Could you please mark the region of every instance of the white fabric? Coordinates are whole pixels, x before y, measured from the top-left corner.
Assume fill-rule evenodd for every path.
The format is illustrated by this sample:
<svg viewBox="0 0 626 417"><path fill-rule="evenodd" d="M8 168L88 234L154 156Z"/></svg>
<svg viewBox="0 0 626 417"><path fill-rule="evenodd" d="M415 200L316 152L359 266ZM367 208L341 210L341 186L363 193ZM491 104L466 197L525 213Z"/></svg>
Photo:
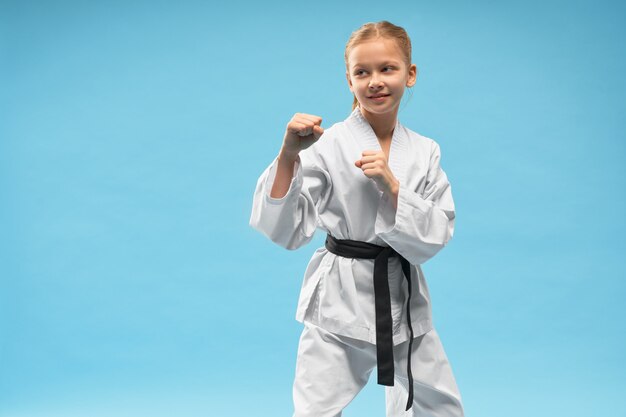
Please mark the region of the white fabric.
<svg viewBox="0 0 626 417"><path fill-rule="evenodd" d="M294 412L293 417L340 417L343 410L366 384L376 363L376 346L368 342L330 333L319 327L306 322L300 338L293 390ZM412 408L406 411L408 381L406 373L407 341L394 347L395 378L393 387L385 387L387 417L462 417L464 414L460 395L447 358L435 329L428 332L413 340L411 362L411 366L414 382L414 396Z"/></svg>
<svg viewBox="0 0 626 417"><path fill-rule="evenodd" d="M385 194L379 191L374 181L364 175L362 170L354 165L364 150L381 150L377 137L357 106L347 119L329 127L315 144L299 153L289 190L285 196L277 199L269 197L276 173L277 158L267 167L258 180L249 224L286 249L297 249L310 241L317 227L339 239L351 239L392 247L412 264L412 281L411 316L415 338L433 329L429 293L421 265L442 249L453 236L455 213L450 184L440 165L440 147L435 141L416 133L396 121L389 153L389 167L400 184L397 211ZM321 246L313 255L306 269L295 318L301 322L309 322L334 333L374 343L376 339L373 281L373 260L337 257ZM389 279L393 325L393 340L396 345L408 340L409 333L405 315L407 287L398 257L389 260Z"/></svg>

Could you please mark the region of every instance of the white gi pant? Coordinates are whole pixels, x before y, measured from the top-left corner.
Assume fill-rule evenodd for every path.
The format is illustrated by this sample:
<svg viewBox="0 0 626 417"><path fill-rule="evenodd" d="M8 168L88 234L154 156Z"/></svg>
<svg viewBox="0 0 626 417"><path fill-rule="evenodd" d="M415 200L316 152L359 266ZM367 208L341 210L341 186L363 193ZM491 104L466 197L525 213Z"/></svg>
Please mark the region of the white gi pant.
<svg viewBox="0 0 626 417"><path fill-rule="evenodd" d="M299 343L295 377L293 387L294 417L340 417L344 408L349 404L366 384L372 371L376 365L376 346L368 342L332 333L305 321ZM412 408L405 412L408 395L407 360L408 340L394 347L394 359L395 379L394 386L385 386L387 417L462 417L464 414L460 395L445 352L436 331L432 329L427 333L413 339L411 365L414 382L414 398Z"/></svg>

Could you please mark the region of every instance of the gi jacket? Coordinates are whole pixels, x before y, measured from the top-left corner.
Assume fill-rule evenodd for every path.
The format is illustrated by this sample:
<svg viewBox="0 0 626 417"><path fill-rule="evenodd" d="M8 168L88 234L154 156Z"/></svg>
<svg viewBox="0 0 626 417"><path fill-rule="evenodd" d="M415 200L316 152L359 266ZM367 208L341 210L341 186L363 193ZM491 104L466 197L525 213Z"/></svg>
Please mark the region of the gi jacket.
<svg viewBox="0 0 626 417"><path fill-rule="evenodd" d="M381 150L379 140L357 106L348 118L327 128L317 142L299 153L288 193L282 198L270 198L277 167L277 156L259 177L255 190L250 224L280 246L293 250L310 242L317 227L339 239L359 240L383 246L391 246L411 263L412 296L411 314L414 338L432 329L432 313L427 285L420 265L440 251L453 236L455 212L450 183L440 165L440 147L435 141L416 133L396 122L390 147L388 165L400 184L397 210L384 192L354 164L364 150ZM376 342L373 272L374 260L339 257L322 247L315 251L305 271L295 319L310 322L332 332L372 343ZM407 288L398 257L389 259L389 280L393 325L393 341L395 346L409 339L409 332L405 317Z"/></svg>

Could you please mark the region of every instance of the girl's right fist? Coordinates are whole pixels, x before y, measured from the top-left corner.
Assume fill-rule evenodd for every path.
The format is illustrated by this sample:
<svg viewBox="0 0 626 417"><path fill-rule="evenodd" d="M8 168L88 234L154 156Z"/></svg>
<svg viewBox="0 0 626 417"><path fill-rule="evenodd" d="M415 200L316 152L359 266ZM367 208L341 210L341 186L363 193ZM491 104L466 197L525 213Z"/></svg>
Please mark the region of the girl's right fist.
<svg viewBox="0 0 626 417"><path fill-rule="evenodd" d="M288 123L285 134L282 151L292 155L296 155L302 150L306 149L318 140L325 130L321 127L322 118L318 116L301 113L296 113Z"/></svg>

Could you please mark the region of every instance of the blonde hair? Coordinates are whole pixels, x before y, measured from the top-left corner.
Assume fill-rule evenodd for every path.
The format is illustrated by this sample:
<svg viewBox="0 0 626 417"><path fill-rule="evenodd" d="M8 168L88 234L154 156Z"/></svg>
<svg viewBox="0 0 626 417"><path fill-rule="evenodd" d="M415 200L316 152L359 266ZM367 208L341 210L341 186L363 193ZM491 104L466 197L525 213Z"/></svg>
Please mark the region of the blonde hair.
<svg viewBox="0 0 626 417"><path fill-rule="evenodd" d="M412 51L410 38L404 28L383 20L375 23L370 22L363 25L352 33L345 47L345 57L346 69L348 69L348 57L353 49L358 45L364 42L380 38L384 38L394 40L398 46L408 67L411 65L411 55ZM353 95L352 111L356 108L359 103L355 95Z"/></svg>

